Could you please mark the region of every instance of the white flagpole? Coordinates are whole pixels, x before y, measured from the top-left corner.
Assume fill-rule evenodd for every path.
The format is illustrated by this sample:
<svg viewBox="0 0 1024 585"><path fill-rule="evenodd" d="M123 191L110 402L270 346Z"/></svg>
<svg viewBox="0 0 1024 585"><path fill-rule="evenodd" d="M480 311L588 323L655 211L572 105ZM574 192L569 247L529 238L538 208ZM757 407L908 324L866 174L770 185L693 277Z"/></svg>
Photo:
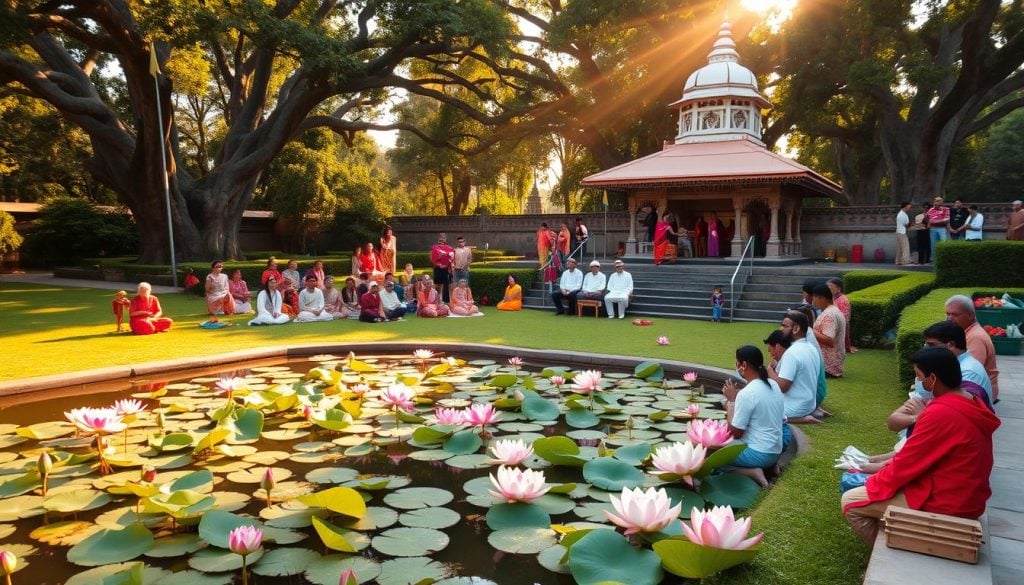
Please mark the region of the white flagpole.
<svg viewBox="0 0 1024 585"><path fill-rule="evenodd" d="M166 157L166 144L158 79L160 73L153 43L151 41L150 68L150 74L153 75L158 119L158 126L160 134L160 150L168 229L173 287L178 288L178 279L174 239L173 220L169 188L169 182Z"/></svg>

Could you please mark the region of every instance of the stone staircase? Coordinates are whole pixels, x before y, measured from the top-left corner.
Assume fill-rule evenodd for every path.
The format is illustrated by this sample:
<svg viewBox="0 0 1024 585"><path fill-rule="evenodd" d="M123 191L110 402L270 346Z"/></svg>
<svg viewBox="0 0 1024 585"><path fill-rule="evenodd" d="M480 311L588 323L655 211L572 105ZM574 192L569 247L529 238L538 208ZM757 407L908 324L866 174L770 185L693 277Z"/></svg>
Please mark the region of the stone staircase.
<svg viewBox="0 0 1024 585"><path fill-rule="evenodd" d="M669 317L710 320L711 316L710 298L714 287L721 286L733 310L733 321L778 322L786 309L800 302L802 283L809 278L823 279L840 275L842 270L833 265L820 267L812 265L786 266L755 265L752 278L737 277L735 299L730 299L730 280L736 265L679 264L656 267L650 264L632 264L627 261L627 269L632 275L634 283L634 300L627 311L627 315ZM536 281L524 298L524 308L554 310L546 284ZM611 271L610 262L602 262L602 270L607 276ZM723 313L723 320L729 320L729 305ZM741 274L745 276L746 266Z"/></svg>

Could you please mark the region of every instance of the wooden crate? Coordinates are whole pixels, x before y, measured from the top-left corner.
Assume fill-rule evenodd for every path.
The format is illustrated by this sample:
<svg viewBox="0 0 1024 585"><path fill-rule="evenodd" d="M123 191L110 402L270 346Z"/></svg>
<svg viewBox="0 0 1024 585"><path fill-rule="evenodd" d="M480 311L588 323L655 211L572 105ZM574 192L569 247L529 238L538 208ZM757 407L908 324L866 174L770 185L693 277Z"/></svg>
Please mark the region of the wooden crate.
<svg viewBox="0 0 1024 585"><path fill-rule="evenodd" d="M978 553L982 538L982 531L980 521L919 511L902 507L890 506L884 514L886 543L890 548L912 551L948 559L974 564L978 563Z"/></svg>

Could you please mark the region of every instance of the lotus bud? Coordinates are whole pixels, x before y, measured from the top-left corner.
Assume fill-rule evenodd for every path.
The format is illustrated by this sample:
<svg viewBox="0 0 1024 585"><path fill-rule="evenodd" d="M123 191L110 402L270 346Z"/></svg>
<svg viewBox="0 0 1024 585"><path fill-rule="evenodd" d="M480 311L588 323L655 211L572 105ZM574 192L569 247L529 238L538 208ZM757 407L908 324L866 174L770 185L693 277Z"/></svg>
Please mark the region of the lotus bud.
<svg viewBox="0 0 1024 585"><path fill-rule="evenodd" d="M276 481L273 474L273 470L268 467L265 471L260 482L260 487L265 491L269 492L276 487Z"/></svg>
<svg viewBox="0 0 1024 585"><path fill-rule="evenodd" d="M52 470L53 463L48 451L43 451L40 455L37 462L37 467L39 475L43 478L46 478Z"/></svg>
<svg viewBox="0 0 1024 585"><path fill-rule="evenodd" d="M310 420L313 416L313 410L311 406L307 405L305 405L302 412L303 416L306 420Z"/></svg>
<svg viewBox="0 0 1024 585"><path fill-rule="evenodd" d="M525 397L522 391L518 389L514 391L514 395L515 399L521 402L525 399Z"/></svg>
<svg viewBox="0 0 1024 585"><path fill-rule="evenodd" d="M350 568L346 568L341 574L339 585L359 585L358 578L354 569Z"/></svg>
<svg viewBox="0 0 1024 585"><path fill-rule="evenodd" d="M0 566L3 570L5 575L9 576L16 570L18 562L17 556L12 551L4 550L0 552Z"/></svg>
<svg viewBox="0 0 1024 585"><path fill-rule="evenodd" d="M149 483L153 483L156 478L157 472L155 468L151 466L143 466L140 477L142 482Z"/></svg>
<svg viewBox="0 0 1024 585"><path fill-rule="evenodd" d="M701 408L699 404L693 403L694 404L689 404L686 410L687 415L692 419L694 419L698 417Z"/></svg>
<svg viewBox="0 0 1024 585"><path fill-rule="evenodd" d="M565 377L556 375L551 377L550 380L553 385L557 387L560 387L565 384Z"/></svg>
<svg viewBox="0 0 1024 585"><path fill-rule="evenodd" d="M162 435L165 431L165 418L163 412L158 412L156 416L156 422L159 430Z"/></svg>

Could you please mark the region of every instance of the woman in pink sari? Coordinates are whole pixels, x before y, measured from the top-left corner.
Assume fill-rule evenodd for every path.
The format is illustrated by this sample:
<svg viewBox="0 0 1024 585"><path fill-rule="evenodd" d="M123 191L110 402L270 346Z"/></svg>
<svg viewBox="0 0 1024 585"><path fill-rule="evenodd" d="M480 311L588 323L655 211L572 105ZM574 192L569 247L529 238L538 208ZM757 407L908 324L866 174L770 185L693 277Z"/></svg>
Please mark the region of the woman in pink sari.
<svg viewBox="0 0 1024 585"><path fill-rule="evenodd" d="M428 274L424 276L417 285L420 287L417 297L418 302L417 313L418 316L427 318L442 317L447 317L450 312L449 307L443 303L438 292Z"/></svg>
<svg viewBox="0 0 1024 585"><path fill-rule="evenodd" d="M452 290L451 294L450 311L452 315L467 316L475 315L480 312L474 301L473 295L466 279L460 279L456 288Z"/></svg>
<svg viewBox="0 0 1024 585"><path fill-rule="evenodd" d="M241 270L235 269L232 273L231 278L228 283L229 291L234 301L234 314L243 314L253 312L251 301L251 295L248 289L246 281L242 277Z"/></svg>
<svg viewBox="0 0 1024 585"><path fill-rule="evenodd" d="M210 316L219 314L230 315L234 313L234 300L229 289L229 280L227 275L223 273L223 263L219 260L211 263L211 273L207 275L205 286L205 298Z"/></svg>
<svg viewBox="0 0 1024 585"><path fill-rule="evenodd" d="M669 251L670 244L674 246L674 240L677 235L672 229L671 224L674 216L670 213L666 213L660 221L656 224L654 236L654 247L653 251L654 259L654 264L657 266L664 262Z"/></svg>
<svg viewBox="0 0 1024 585"><path fill-rule="evenodd" d="M719 245L722 232L722 225L718 219L716 213L711 213L710 221L708 222L707 247L707 257L720 257L720 249Z"/></svg>
<svg viewBox="0 0 1024 585"><path fill-rule="evenodd" d="M845 337L844 343L846 353L857 353L857 348L852 346L851 335L851 326L852 306L848 298L844 292L842 280L837 278L831 278L826 281L827 285L832 292L835 306L840 310L846 320Z"/></svg>

